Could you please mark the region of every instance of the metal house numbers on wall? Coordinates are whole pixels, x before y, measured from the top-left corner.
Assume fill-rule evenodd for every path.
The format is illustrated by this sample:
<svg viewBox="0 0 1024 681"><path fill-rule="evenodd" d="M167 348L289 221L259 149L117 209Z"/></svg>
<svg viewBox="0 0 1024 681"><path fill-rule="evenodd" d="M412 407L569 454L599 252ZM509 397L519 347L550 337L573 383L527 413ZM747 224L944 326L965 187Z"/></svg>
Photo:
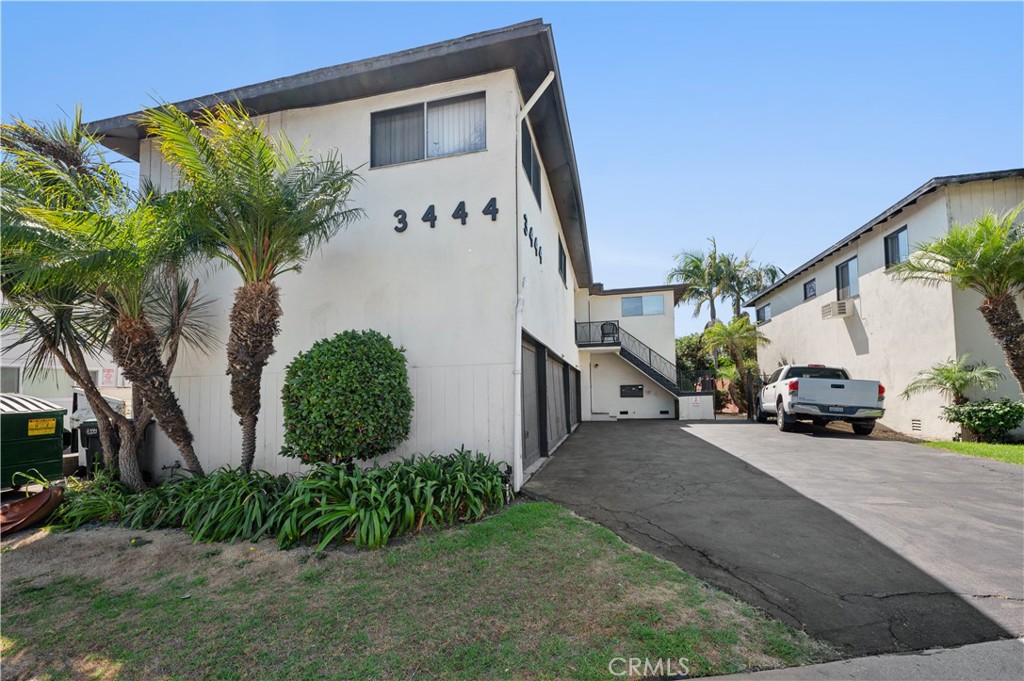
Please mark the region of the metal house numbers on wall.
<svg viewBox="0 0 1024 681"><path fill-rule="evenodd" d="M409 228L408 213L403 209L398 209L392 214L398 223L392 228L399 233L405 232ZM465 200L460 200L451 215L451 219L459 221L461 225L465 226L470 215L466 209L466 204ZM421 221L428 224L431 229L436 228L438 220L435 204L430 204L421 217ZM482 214L490 217L492 222L496 221L499 210L497 206L496 197L491 197L482 210Z"/></svg>
<svg viewBox="0 0 1024 681"><path fill-rule="evenodd" d="M528 216L523 213L523 234L529 239L530 246L533 250L541 265L543 262L543 251L542 246L539 245L539 239L534 236L533 229L528 223Z"/></svg>

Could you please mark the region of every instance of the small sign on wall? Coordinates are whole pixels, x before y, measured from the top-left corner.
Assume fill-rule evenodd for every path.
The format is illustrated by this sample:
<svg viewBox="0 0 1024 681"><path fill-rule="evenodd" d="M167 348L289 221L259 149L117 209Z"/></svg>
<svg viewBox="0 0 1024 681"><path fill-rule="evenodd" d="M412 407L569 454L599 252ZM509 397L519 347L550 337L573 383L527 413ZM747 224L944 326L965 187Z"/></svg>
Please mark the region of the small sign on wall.
<svg viewBox="0 0 1024 681"><path fill-rule="evenodd" d="M115 369L109 368L103 368L101 375L101 386L116 386L116 373Z"/></svg>
<svg viewBox="0 0 1024 681"><path fill-rule="evenodd" d="M644 386L641 384L635 384L631 385L620 385L620 398L642 398L644 394Z"/></svg>

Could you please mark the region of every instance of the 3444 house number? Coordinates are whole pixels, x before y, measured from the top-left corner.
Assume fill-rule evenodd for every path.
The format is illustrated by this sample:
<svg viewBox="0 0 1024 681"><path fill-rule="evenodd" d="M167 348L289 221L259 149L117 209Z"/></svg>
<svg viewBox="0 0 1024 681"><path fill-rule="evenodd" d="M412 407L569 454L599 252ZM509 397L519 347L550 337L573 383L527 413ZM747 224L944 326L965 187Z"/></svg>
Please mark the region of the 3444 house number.
<svg viewBox="0 0 1024 681"><path fill-rule="evenodd" d="M393 213L398 223L392 228L400 234L409 228L408 213L403 209L399 209ZM459 201L451 215L452 220L458 220L464 227L469 217L465 201ZM430 204L421 218L422 222L429 224L430 228L436 228L439 219L434 204ZM490 216L491 221L496 221L499 212L495 197L491 197L480 213L486 216Z"/></svg>

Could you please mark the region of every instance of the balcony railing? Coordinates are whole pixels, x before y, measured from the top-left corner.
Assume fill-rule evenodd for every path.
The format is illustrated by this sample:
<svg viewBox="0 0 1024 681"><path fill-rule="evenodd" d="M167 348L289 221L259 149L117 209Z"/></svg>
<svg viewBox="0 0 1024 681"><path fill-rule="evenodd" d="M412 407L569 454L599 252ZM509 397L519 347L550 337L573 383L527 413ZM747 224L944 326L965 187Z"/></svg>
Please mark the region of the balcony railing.
<svg viewBox="0 0 1024 681"><path fill-rule="evenodd" d="M676 365L621 328L617 321L593 321L576 323L576 341L579 347L618 346L646 365L667 381L678 388L680 384L680 377Z"/></svg>

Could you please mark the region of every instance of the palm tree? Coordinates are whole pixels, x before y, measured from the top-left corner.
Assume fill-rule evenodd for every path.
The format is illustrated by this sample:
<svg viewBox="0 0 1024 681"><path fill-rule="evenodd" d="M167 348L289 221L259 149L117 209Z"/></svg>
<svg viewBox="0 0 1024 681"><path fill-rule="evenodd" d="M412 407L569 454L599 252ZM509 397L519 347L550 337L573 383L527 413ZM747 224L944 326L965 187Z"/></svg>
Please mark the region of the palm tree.
<svg viewBox="0 0 1024 681"><path fill-rule="evenodd" d="M953 226L947 234L929 243L919 245L911 257L889 270L900 281L916 280L937 286L941 282L950 282L959 289L977 291L983 299L979 309L992 334L1004 352L1008 366L1024 394L1024 322L1016 301L1024 292L1024 227L1016 221L1024 206L1023 204L1001 215L988 212L970 224Z"/></svg>
<svg viewBox="0 0 1024 681"><path fill-rule="evenodd" d="M136 195L124 185L116 171L103 159L94 140L83 133L79 115L75 134L65 139L44 128L26 143L5 142L4 176L3 277L4 293L17 309L9 318L31 321L32 334L22 339L28 348L51 353L88 395L96 388L81 375L88 372L76 356L79 346L107 347L141 399L136 427L111 411L97 391L89 401L96 414L110 418L121 438L118 460L122 482L137 491L143 484L137 461L140 438L151 413L178 448L188 469L198 476L204 473L192 447L192 434L170 385L160 340L146 316L146 308L160 293L156 284L167 276L163 266L182 262L189 244L177 221L162 219L159 206L148 197ZM106 332L87 338L80 333L74 344L65 340L63 348L55 344L56 327L75 312ZM181 338L194 305L170 322L172 337ZM108 436L105 446L112 453Z"/></svg>
<svg viewBox="0 0 1024 681"><path fill-rule="evenodd" d="M725 256L719 254L715 238L713 237L708 240L712 246L708 252L698 251L684 251L675 256L676 265L668 274L666 279L667 283L678 282L684 284L688 287L681 297L681 301L695 304L693 317L699 316L704 303L708 303L712 324L717 321L716 298L723 296L727 262Z"/></svg>
<svg viewBox="0 0 1024 681"><path fill-rule="evenodd" d="M983 363L973 364L968 362L970 355L964 354L958 357L946 360L918 373L902 392L901 397L907 399L914 394L930 391L937 391L951 399L953 405L962 405L968 401L966 395L967 391L975 387L984 390L994 390L997 386L997 382L1003 378L1002 372Z"/></svg>
<svg viewBox="0 0 1024 681"><path fill-rule="evenodd" d="M729 357L735 367L743 386L750 385L751 368L749 363L756 360L756 350L759 345L766 345L771 341L758 330L757 326L751 322L748 316L742 315L736 317L727 324L718 322L703 331L702 341L705 348L711 351L722 351ZM745 403L736 406L745 407Z"/></svg>
<svg viewBox="0 0 1024 681"><path fill-rule="evenodd" d="M746 269L743 285L743 297L748 299L776 283L780 279L787 274L785 271L770 263L751 263L751 266Z"/></svg>
<svg viewBox="0 0 1024 681"><path fill-rule="evenodd" d="M741 257L728 253L720 256L722 276L721 296L732 300L733 318L741 316L742 310L742 303L746 295L747 287L747 282L752 264L749 253Z"/></svg>
<svg viewBox="0 0 1024 681"><path fill-rule="evenodd" d="M284 134L271 138L262 122L253 121L243 107L221 104L195 113L193 119L170 104L148 110L140 117L165 161L177 170L183 187L198 205L196 226L203 232L210 255L227 263L242 278L231 312L227 353L233 411L239 416L242 429L241 466L248 471L254 459L262 372L272 354L282 312L277 277L299 269L310 255L362 212L348 206L349 193L359 177L344 166L336 152L316 160L295 149Z"/></svg>

